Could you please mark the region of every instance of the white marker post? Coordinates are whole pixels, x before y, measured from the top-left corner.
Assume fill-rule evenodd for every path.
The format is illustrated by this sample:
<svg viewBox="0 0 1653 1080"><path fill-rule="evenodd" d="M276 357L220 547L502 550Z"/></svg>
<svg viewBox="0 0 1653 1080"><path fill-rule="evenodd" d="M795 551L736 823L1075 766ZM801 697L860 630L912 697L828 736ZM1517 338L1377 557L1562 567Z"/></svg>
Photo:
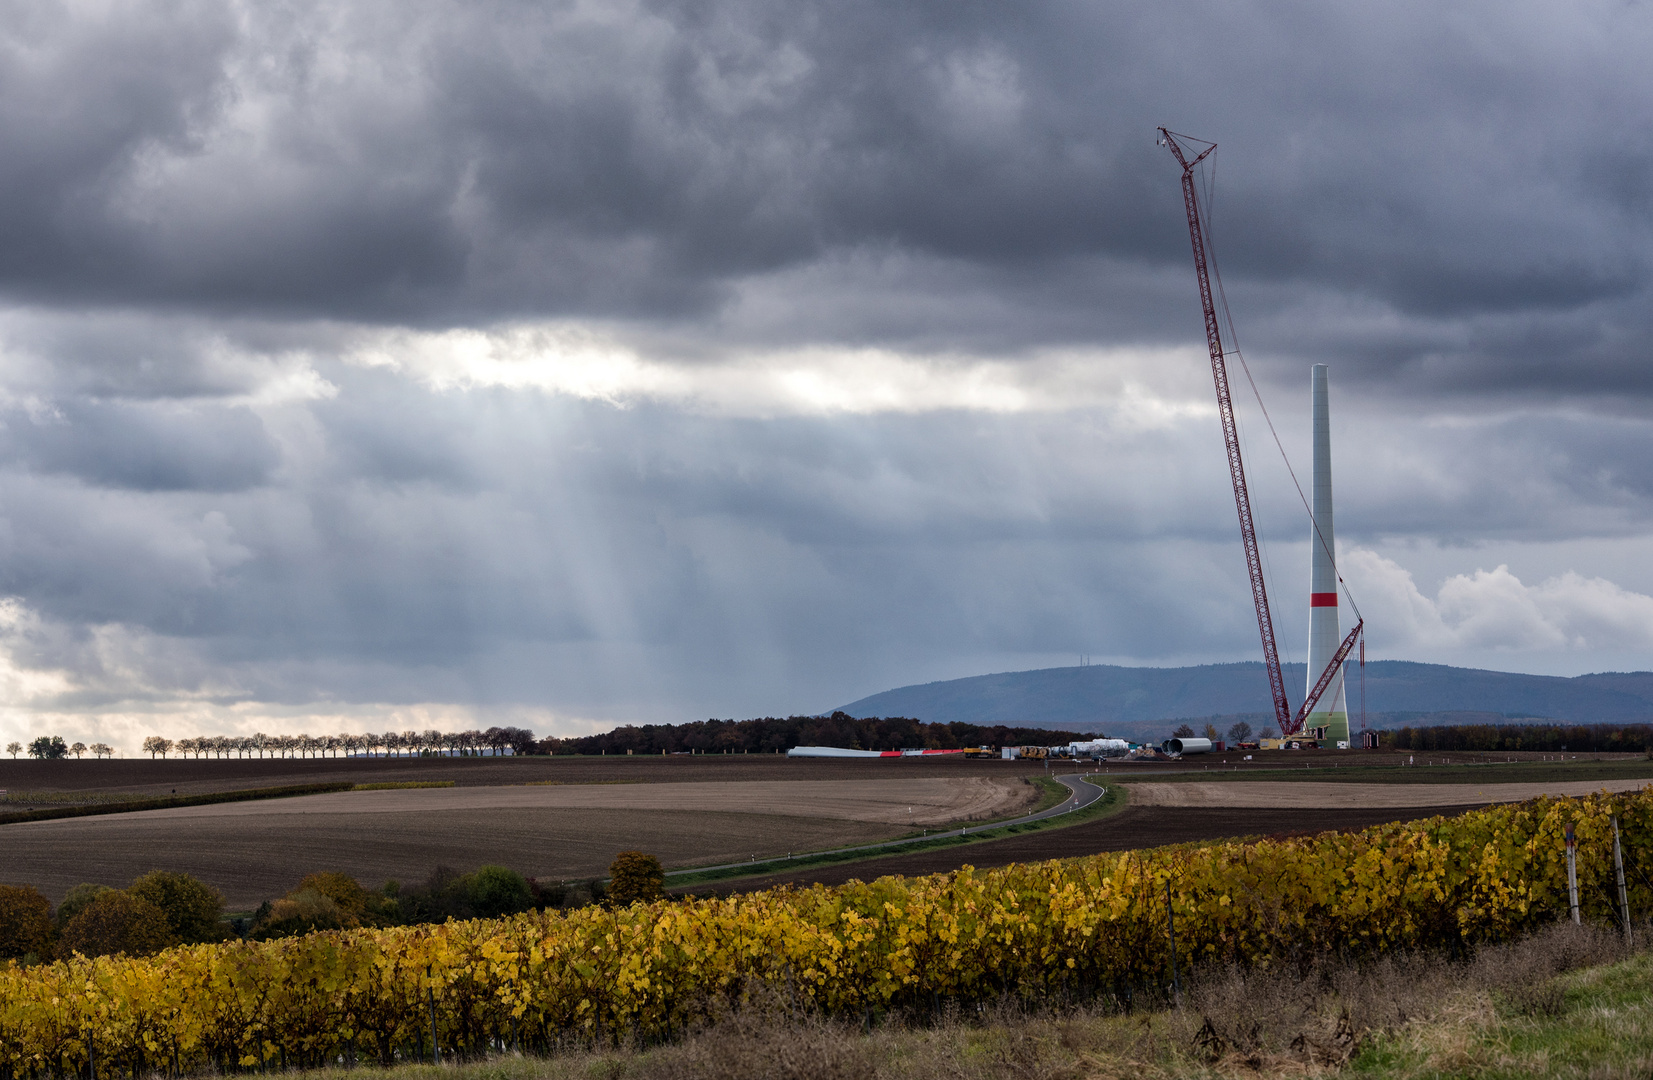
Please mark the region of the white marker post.
<svg viewBox="0 0 1653 1080"><path fill-rule="evenodd" d="M1626 881L1621 848L1619 823L1617 817L1613 815L1612 822L1614 837L1614 860L1617 886L1624 932L1628 944L1632 936L1630 909L1628 903Z"/></svg>
<svg viewBox="0 0 1653 1080"><path fill-rule="evenodd" d="M1581 924L1576 867L1576 841L1573 822L1565 825L1565 839L1567 866L1570 911L1572 920L1576 925Z"/></svg>

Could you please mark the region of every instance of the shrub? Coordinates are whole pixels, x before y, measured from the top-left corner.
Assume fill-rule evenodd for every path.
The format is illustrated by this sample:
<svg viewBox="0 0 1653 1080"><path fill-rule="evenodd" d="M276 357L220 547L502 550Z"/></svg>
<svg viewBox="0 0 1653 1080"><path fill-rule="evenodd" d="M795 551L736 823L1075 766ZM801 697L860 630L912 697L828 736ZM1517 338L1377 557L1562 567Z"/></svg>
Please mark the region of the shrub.
<svg viewBox="0 0 1653 1080"><path fill-rule="evenodd" d="M187 874L157 870L136 879L126 892L152 904L164 913L172 936L182 943L198 943L225 939L229 931L221 919L224 903L222 895L214 888Z"/></svg>
<svg viewBox="0 0 1653 1080"><path fill-rule="evenodd" d="M628 905L636 901L649 902L663 897L664 872L657 857L640 851L627 851L619 854L611 865L608 896L611 903L618 906Z"/></svg>
<svg viewBox="0 0 1653 1080"><path fill-rule="evenodd" d="M533 905L537 910L560 909L566 901L569 891L565 883L542 882L530 876L527 880L533 899Z"/></svg>
<svg viewBox="0 0 1653 1080"><path fill-rule="evenodd" d="M318 930L345 929L359 924L332 898L314 889L298 889L262 909L249 935L261 940L304 934Z"/></svg>
<svg viewBox="0 0 1653 1080"><path fill-rule="evenodd" d="M468 876L468 890L471 908L477 917L496 918L529 910L534 906L534 896L527 879L517 872L499 865L486 865Z"/></svg>
<svg viewBox="0 0 1653 1080"><path fill-rule="evenodd" d="M111 887L99 884L83 883L71 889L57 908L56 923L60 929L65 926L83 909L100 895L106 892L114 891Z"/></svg>
<svg viewBox="0 0 1653 1080"><path fill-rule="evenodd" d="M136 955L155 953L175 943L165 912L152 903L123 891L109 890L96 896L63 929L58 951L66 958L75 953L92 956L126 953Z"/></svg>
<svg viewBox="0 0 1653 1080"><path fill-rule="evenodd" d="M349 926L357 926L366 921L370 897L368 891L352 878L340 872L317 872L306 876L288 896L292 897L301 892L313 891L332 900Z"/></svg>
<svg viewBox="0 0 1653 1080"><path fill-rule="evenodd" d="M0 959L21 959L29 956L42 957L47 953L51 941L52 929L50 905L44 896L32 886L0 886Z"/></svg>

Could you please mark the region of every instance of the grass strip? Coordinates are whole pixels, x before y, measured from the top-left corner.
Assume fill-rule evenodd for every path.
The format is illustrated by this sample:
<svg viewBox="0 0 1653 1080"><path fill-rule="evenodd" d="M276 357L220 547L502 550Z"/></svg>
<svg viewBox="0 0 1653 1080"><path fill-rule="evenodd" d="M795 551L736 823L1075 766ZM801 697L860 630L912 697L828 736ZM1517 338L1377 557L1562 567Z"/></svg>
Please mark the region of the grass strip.
<svg viewBox="0 0 1653 1080"><path fill-rule="evenodd" d="M876 861L881 859L934 850L959 847L1047 829L1075 825L1111 815L1126 806L1127 797L1122 788L1107 784L1103 796L1085 808L1060 816L999 828L985 827L961 837L956 831L928 838L921 837L877 852L843 850L801 854L697 873L676 874L668 879L668 891L674 893L687 891L697 886L827 865Z"/></svg>
<svg viewBox="0 0 1653 1080"><path fill-rule="evenodd" d="M190 795L132 799L124 802L74 806L5 813L0 813L0 825L37 821L95 816L151 810L259 800L338 792L351 790L354 785L347 783L325 783L238 790Z"/></svg>
<svg viewBox="0 0 1653 1080"><path fill-rule="evenodd" d="M348 789L352 791L370 791L439 788L451 788L455 786L455 781L426 781L380 782L355 784Z"/></svg>

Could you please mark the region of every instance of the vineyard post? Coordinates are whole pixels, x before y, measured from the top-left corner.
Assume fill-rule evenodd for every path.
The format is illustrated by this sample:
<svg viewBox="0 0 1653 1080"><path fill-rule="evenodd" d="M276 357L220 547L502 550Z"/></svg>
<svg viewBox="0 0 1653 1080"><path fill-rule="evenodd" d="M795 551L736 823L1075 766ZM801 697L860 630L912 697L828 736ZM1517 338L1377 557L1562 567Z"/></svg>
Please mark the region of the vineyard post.
<svg viewBox="0 0 1653 1080"><path fill-rule="evenodd" d="M1567 866L1570 914L1575 925L1581 924L1576 867L1576 840L1573 822L1567 822L1564 830Z"/></svg>
<svg viewBox="0 0 1653 1080"><path fill-rule="evenodd" d="M427 994L429 1009L430 1031L432 1046L432 1059L434 1065L440 1066L441 1062L437 1038L436 1015L433 986L427 984ZM426 972L433 980L433 975L429 967Z"/></svg>
<svg viewBox="0 0 1653 1080"><path fill-rule="evenodd" d="M1170 955L1172 983L1176 1004L1180 1009L1180 978L1178 968L1176 948L1174 913L1170 883L1168 878L1165 886L1166 892L1168 923L1170 942Z"/></svg>
<svg viewBox="0 0 1653 1080"><path fill-rule="evenodd" d="M1620 838L1619 820L1615 814L1612 818L1614 838L1614 861L1619 900L1624 932L1627 943L1631 940L1632 928Z"/></svg>

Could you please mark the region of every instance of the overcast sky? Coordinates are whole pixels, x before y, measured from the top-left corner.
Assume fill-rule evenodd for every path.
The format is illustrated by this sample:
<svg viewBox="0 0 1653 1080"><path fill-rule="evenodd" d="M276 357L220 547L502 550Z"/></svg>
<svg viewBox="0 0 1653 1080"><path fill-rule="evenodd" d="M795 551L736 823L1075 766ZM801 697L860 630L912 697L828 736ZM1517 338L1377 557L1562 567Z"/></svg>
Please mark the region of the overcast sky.
<svg viewBox="0 0 1653 1080"><path fill-rule="evenodd" d="M16 0L0 16L0 608L0 738L54 733L134 749L143 735L523 724L539 732L820 710L903 683L1077 662L1180 664L1260 656L1222 452L1175 163L1155 142L1157 124L1213 140L1212 231L1241 348L1306 483L1310 364L1330 364L1340 564L1369 622L1369 655L1558 674L1653 668L1653 393L1650 219L1653 197L1653 13L1646 4L879 2L63 2ZM1248 386L1235 374L1284 654L1306 652L1308 523Z"/></svg>

